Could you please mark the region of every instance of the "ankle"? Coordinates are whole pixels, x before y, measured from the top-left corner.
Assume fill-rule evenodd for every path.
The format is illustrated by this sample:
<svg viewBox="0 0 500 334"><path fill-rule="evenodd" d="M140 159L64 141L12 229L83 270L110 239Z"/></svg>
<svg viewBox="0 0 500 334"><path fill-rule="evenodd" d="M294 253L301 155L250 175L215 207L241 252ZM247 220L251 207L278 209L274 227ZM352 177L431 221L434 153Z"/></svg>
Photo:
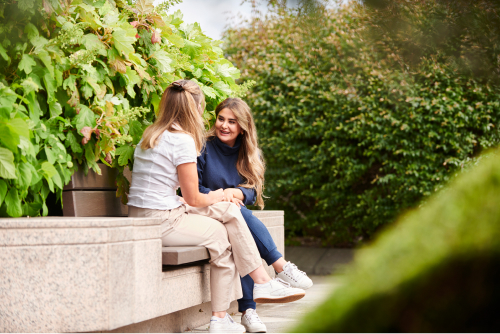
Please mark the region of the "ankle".
<svg viewBox="0 0 500 334"><path fill-rule="evenodd" d="M226 314L226 311L220 311L218 312L212 312L212 316L222 319L225 318Z"/></svg>
<svg viewBox="0 0 500 334"><path fill-rule="evenodd" d="M265 284L271 281L271 278L269 277L267 278L257 279L256 281L254 278L254 283L257 284Z"/></svg>
<svg viewBox="0 0 500 334"><path fill-rule="evenodd" d="M272 264L274 270L278 273L282 272L284 267L287 263L283 258L279 258L277 261Z"/></svg>

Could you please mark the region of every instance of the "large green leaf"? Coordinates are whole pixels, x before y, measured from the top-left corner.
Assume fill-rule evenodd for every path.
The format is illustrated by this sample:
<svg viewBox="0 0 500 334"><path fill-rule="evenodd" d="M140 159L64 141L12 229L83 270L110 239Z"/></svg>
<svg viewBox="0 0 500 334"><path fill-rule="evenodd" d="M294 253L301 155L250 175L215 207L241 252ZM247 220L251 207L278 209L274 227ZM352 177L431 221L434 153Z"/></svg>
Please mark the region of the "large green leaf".
<svg viewBox="0 0 500 334"><path fill-rule="evenodd" d="M36 62L35 61L30 55L24 54L18 66L18 69L23 71L27 74L31 73L33 67L36 66Z"/></svg>
<svg viewBox="0 0 500 334"><path fill-rule="evenodd" d="M115 29L115 30L112 34L114 45L117 50L126 57L128 58L128 55L134 53L134 49L133 44L136 40L135 35L137 34L137 30L127 23Z"/></svg>
<svg viewBox="0 0 500 334"><path fill-rule="evenodd" d="M173 61L169 56L167 52L163 50L159 50L154 53L153 58L157 60L158 68L161 72L165 73L169 73L173 71L173 69L170 65Z"/></svg>
<svg viewBox="0 0 500 334"><path fill-rule="evenodd" d="M58 173L54 166L50 162L46 161L41 164L41 169L43 173L46 178L51 178Z"/></svg>
<svg viewBox="0 0 500 334"><path fill-rule="evenodd" d="M80 131L82 128L87 126L93 128L96 126L96 116L93 111L86 106L80 104L79 106L80 110L78 115L75 118L75 124L78 131Z"/></svg>
<svg viewBox="0 0 500 334"><path fill-rule="evenodd" d="M183 52L190 56L192 58L196 57L201 51L201 44L184 39L184 47L182 48Z"/></svg>
<svg viewBox="0 0 500 334"><path fill-rule="evenodd" d="M7 194L5 198L5 202L7 209L7 214L12 217L20 217L22 214L21 200L19 196L18 192L16 188L11 188Z"/></svg>
<svg viewBox="0 0 500 334"><path fill-rule="evenodd" d="M119 147L116 151L115 154L120 156L119 157L118 162L120 166L128 165L128 161L132 159L134 154L134 148L130 146L121 146L123 147Z"/></svg>
<svg viewBox="0 0 500 334"><path fill-rule="evenodd" d="M73 133L74 132L68 132L66 136L66 141L69 145L70 146L72 151L76 153L80 153L83 152L82 147L78 141Z"/></svg>
<svg viewBox="0 0 500 334"><path fill-rule="evenodd" d="M18 180L19 184L22 188L26 188L30 186L32 179L33 169L34 169L31 164L27 163L20 163L17 170L19 175Z"/></svg>

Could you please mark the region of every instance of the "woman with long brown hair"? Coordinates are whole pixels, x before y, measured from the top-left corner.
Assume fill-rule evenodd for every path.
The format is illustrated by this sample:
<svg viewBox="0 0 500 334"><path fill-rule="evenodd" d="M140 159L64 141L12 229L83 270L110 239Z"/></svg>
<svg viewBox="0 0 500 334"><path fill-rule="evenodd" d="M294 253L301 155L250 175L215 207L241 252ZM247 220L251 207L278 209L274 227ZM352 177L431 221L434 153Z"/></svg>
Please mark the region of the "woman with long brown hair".
<svg viewBox="0 0 500 334"><path fill-rule="evenodd" d="M213 190L224 188L225 200L239 205L243 216L257 245L260 255L268 264L273 266L279 278L298 288L307 289L311 287L313 283L304 272L299 270L294 264L286 261L278 250L269 232L262 222L251 213L245 206L255 204L264 208L263 194L265 166L262 153L258 146L257 134L252 114L248 105L242 100L238 98L228 98L216 107L216 122L209 132L205 148L198 158L198 167L199 189L201 193L211 194ZM239 311L243 313L242 322L248 332L266 332L266 327L258 317L254 300L254 282L251 276L242 276L243 298L238 300Z"/></svg>
<svg viewBox="0 0 500 334"><path fill-rule="evenodd" d="M162 242L164 246L205 246L209 251L211 258L210 282L211 286L212 317L209 332L244 332L244 327L234 322L226 312L232 300L242 297L240 280L238 276L250 275L256 282L254 296L259 302L288 302L303 298L304 290L291 288L278 279L272 280L264 269L255 243L238 207L234 203L224 202L226 196L221 188L208 194L199 193L196 161L205 141L204 126L202 116L204 105L204 96L200 88L195 82L188 80L177 80L167 87L160 102L158 116L154 124L147 128L134 153L134 162L129 199L129 217L148 217L161 218ZM175 194L180 185L184 202Z"/></svg>

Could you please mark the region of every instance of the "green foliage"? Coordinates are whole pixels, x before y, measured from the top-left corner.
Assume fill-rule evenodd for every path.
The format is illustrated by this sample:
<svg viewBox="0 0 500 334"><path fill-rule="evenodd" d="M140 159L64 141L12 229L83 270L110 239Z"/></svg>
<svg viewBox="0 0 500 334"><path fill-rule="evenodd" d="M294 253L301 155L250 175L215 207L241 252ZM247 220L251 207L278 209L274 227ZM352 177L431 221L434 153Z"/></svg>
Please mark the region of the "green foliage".
<svg viewBox="0 0 500 334"><path fill-rule="evenodd" d="M241 94L248 86L235 84L240 72L224 58L219 42L203 34L198 24L185 24L180 11L168 15L165 11L179 0L165 1L155 9L152 0L139 0L132 2L105 0L78 0L63 2L48 0L0 1L0 216L47 215L46 197L53 191L62 202L62 190L78 166L99 172L98 160L121 171L117 181L119 195L125 204L129 185L122 173L125 166L133 167L133 150L147 127L154 121L162 92L172 81L184 78L195 80L207 93L207 108L204 119L210 120L216 105L229 95Z"/></svg>
<svg viewBox="0 0 500 334"><path fill-rule="evenodd" d="M331 294L328 300L307 315L295 331L303 333L310 332L497 332L500 327L497 311L500 306L500 218L500 150L485 160L476 167L462 175L443 191L432 197L424 207L409 213L394 225L387 229L373 244L358 251L354 262L343 279L346 283Z"/></svg>
<svg viewBox="0 0 500 334"><path fill-rule="evenodd" d="M266 208L287 210L287 236L298 234L318 236L327 244L348 245L371 236L380 226L394 220L398 213L415 205L441 187L463 164L482 150L499 144L500 106L497 98L499 91L498 86L462 75L452 66L434 55L421 59L418 64L407 63L389 38L374 34L373 12L352 2L349 7L319 11L316 17L300 17L288 11L279 11L264 20L255 19L246 27L230 30L226 33L228 58L241 69L243 78L255 80L257 84L247 99L254 113L260 141L268 167L266 175Z"/></svg>

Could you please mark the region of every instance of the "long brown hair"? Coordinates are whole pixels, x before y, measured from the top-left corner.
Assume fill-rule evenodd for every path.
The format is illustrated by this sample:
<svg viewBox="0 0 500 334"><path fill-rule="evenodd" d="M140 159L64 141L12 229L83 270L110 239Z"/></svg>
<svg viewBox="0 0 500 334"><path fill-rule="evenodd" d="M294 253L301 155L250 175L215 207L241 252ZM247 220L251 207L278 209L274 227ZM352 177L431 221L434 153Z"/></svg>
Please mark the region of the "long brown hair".
<svg viewBox="0 0 500 334"><path fill-rule="evenodd" d="M166 129L171 132L185 132L193 137L198 155L200 154L205 142L205 130L203 120L201 114L204 108L205 100L204 95L199 87L194 81L186 80L179 80L174 82L165 89L160 102L158 115L154 123L144 131L141 147L144 150L155 147L159 139ZM201 103L201 111L199 106Z"/></svg>
<svg viewBox="0 0 500 334"><path fill-rule="evenodd" d="M230 109L234 114L238 123L243 130L241 146L239 152L236 167L238 172L246 182L237 186L256 189L257 195L256 203L262 210L264 207L264 202L263 198L264 184L265 164L262 153L258 145L258 139L253 116L249 107L244 101L238 98L228 98L219 104L215 110L216 118L222 110L226 108ZM208 137L216 136L214 125L208 133Z"/></svg>

